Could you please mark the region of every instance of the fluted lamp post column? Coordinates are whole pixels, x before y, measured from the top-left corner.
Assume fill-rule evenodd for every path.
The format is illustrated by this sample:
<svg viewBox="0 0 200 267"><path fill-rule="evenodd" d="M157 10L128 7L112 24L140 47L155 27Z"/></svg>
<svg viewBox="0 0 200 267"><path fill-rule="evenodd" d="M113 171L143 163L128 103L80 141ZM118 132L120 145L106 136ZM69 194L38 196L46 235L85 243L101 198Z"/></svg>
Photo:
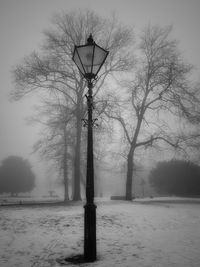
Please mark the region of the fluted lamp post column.
<svg viewBox="0 0 200 267"><path fill-rule="evenodd" d="M106 59L109 52L97 45L94 41L91 34L90 35L85 45L75 46L73 56L73 60L86 81L88 86L88 94L86 95L87 99L88 115L87 123L88 131L87 156L87 165L86 188L86 203L84 207L85 212L84 217L84 259L88 262L92 262L96 260L96 206L94 203L94 176L93 153L93 127L94 121L92 116L93 106L93 94L92 90L93 86L93 80L96 79L97 75Z"/></svg>

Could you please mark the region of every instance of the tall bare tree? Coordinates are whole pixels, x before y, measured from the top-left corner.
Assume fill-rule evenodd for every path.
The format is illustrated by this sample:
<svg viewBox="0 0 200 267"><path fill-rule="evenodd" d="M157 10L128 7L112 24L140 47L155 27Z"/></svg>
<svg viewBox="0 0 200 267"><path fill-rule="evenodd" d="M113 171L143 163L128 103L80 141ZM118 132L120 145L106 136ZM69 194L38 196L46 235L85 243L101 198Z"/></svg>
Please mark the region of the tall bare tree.
<svg viewBox="0 0 200 267"><path fill-rule="evenodd" d="M82 123L82 119L86 111L84 101L86 84L74 65L71 61L74 45L84 44L90 33L92 33L94 40L106 49L110 51L109 57L104 66L101 73L96 81L94 95L97 94L104 84L105 78L110 74L114 72L120 72L128 70L132 67L133 63L130 51L130 46L133 40L132 30L120 24L114 16L110 19L103 19L93 12L88 11L74 11L55 16L53 20L53 28L45 32L46 37L41 54L35 52L25 58L23 62L15 67L14 73L14 77L16 85L13 95L16 99L19 99L28 93L43 89L48 93L54 90L67 97L69 102L69 106L73 111L76 122L76 127L74 161L74 194L73 199L78 201L81 197L80 186L80 170Z"/></svg>
<svg viewBox="0 0 200 267"><path fill-rule="evenodd" d="M72 153L74 146L74 120L73 111L69 109L68 104L67 106L68 100L66 97L60 97L60 95L55 92L51 99L43 99L42 103L37 107L37 111L29 120L30 123L39 123L41 127L40 137L34 145L33 150L34 153L37 152L41 158L50 161L57 170L59 174L63 177L64 191L64 200L67 201L69 200L69 168L71 168L71 164L73 157Z"/></svg>
<svg viewBox="0 0 200 267"><path fill-rule="evenodd" d="M198 118L197 114L194 108L199 104L198 92L189 80L189 76L192 70L192 66L184 62L178 50L176 41L170 39L171 26L162 28L158 26L152 26L148 25L142 33L139 47L136 69L133 75L133 80L122 83L125 89L123 99L121 96L121 102L118 101L119 97L113 98L106 110L106 115L118 121L122 127L128 146L127 161L126 200L132 199L132 189L135 154L138 149L146 148L162 141L175 148L181 148L181 144L186 138L182 135L178 135L175 129L176 125L171 124L174 116L193 121Z"/></svg>

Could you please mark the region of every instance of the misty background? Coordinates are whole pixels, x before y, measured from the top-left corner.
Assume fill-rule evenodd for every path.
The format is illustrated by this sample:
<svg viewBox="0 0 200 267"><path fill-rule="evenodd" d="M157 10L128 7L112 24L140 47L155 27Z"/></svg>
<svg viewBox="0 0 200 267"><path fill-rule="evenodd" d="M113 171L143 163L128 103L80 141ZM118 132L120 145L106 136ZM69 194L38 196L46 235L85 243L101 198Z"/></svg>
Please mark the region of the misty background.
<svg viewBox="0 0 200 267"><path fill-rule="evenodd" d="M83 9L87 8L93 10L102 17L109 17L113 11L119 20L126 25L133 26L135 34L139 33L148 23L162 26L173 25L172 37L179 41L179 47L185 59L196 67L194 75L194 80L199 80L200 60L200 56L199 49L200 45L199 22L200 1L196 0L189 1L183 0L168 1L160 0L142 1L127 0L123 1L113 0L90 1L52 0L33 1L21 0L16 1L8 0L0 0L0 27L1 39L0 60L0 82L1 86L0 93L0 161L11 155L17 155L29 160L36 175L36 186L34 193L47 194L48 190L54 189L58 193L62 192L62 187L58 182L58 175L50 162L40 159L37 154L33 154L33 145L38 140L41 129L40 125L32 125L28 122L30 117L34 115L35 110L41 99L35 94L30 94L16 102L10 100L10 93L15 86L12 80L11 72L14 66L20 62L24 57L34 51L38 51L43 43L44 39L43 32L51 27L51 20L54 14L62 12L69 12L74 9ZM99 170L99 176L102 180L98 186L102 188L102 193L106 195L112 194L123 195L126 175L126 171L120 168L117 168L120 157L115 158L108 152L117 150L117 146L119 146L118 138L120 135L120 128L116 123L114 127L115 131L111 144L108 139L107 150L108 154L105 160L108 163L103 170ZM141 177L147 177L149 171L156 161L161 160L169 159L175 156L170 150L165 152L149 149L141 156L142 164L146 167L137 174ZM140 183L134 194L142 194ZM196 160L198 155L193 155ZM152 194L150 191L145 194ZM113 190L113 183L115 187Z"/></svg>

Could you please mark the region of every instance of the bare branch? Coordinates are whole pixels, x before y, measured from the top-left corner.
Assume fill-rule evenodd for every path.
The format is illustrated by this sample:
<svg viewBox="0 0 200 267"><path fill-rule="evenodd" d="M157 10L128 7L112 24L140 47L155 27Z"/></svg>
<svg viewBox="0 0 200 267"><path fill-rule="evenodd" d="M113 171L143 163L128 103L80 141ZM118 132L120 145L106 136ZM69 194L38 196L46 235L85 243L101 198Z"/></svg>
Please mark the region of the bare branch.
<svg viewBox="0 0 200 267"><path fill-rule="evenodd" d="M125 133L127 140L129 143L130 144L131 144L131 140L127 129L126 126L125 122L123 118L119 116L115 116L108 113L109 112L104 111L104 112L106 115L106 116L110 118L118 121L121 125Z"/></svg>

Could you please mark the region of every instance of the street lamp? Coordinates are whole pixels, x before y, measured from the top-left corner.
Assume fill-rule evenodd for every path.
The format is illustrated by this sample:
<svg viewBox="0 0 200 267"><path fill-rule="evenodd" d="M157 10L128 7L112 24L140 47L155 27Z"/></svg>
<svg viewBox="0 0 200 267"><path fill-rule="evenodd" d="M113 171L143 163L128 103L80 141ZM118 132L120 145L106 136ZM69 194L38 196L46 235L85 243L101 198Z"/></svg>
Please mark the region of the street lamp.
<svg viewBox="0 0 200 267"><path fill-rule="evenodd" d="M87 157L87 165L86 188L86 204L84 207L85 211L84 218L84 258L86 262L91 262L96 260L96 206L94 203L94 177L93 154L93 129L94 121L92 117L93 105L93 94L92 90L93 86L92 82L96 77L106 59L109 52L105 50L99 46L94 42L91 33L85 45L75 46L73 56L73 60L77 66L80 72L87 81L88 89L87 99L88 115L87 123L88 129Z"/></svg>

